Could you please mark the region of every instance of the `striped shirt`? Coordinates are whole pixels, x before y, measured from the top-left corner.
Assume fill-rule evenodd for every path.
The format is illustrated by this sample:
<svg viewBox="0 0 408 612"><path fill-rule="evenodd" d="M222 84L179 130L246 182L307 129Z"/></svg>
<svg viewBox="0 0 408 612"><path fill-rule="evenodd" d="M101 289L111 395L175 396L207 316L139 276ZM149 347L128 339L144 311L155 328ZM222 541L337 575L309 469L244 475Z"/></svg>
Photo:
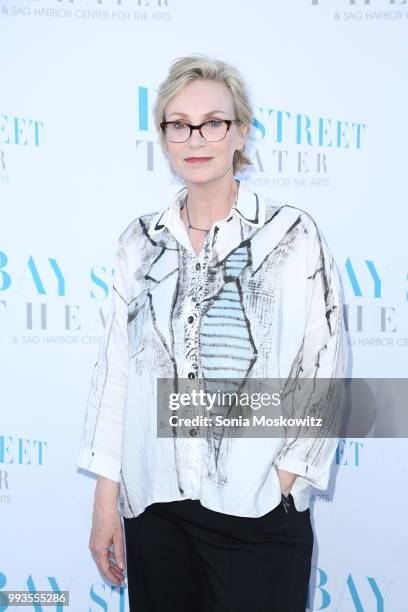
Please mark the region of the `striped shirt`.
<svg viewBox="0 0 408 612"><path fill-rule="evenodd" d="M119 508L123 517L136 517L151 503L196 498L209 509L238 516L259 517L270 511L282 501L277 467L298 475L291 490L297 511L308 509L312 487L326 489L338 440L335 436L312 439L305 437L235 437L232 444L223 440L223 428L211 428L211 438L196 434L201 428L192 427L187 436L158 436L157 379L209 381L213 378L262 379L339 379L346 375L347 347L340 295L339 274L323 234L308 212L257 193L240 181L236 200L227 217L214 223L198 256L194 251L180 214L188 189L179 190L166 208L136 217L120 235L116 255L109 315L91 380L77 466L119 482ZM337 410L335 403L325 410Z"/></svg>

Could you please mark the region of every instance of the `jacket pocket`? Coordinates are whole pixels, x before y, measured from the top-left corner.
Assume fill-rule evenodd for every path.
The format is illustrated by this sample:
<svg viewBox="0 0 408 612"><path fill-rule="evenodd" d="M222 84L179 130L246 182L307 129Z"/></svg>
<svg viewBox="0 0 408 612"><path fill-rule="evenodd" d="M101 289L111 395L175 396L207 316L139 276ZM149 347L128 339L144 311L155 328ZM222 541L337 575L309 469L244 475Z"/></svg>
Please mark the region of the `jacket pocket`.
<svg viewBox="0 0 408 612"><path fill-rule="evenodd" d="M147 291L143 291L134 301L130 303L128 311L128 335L130 351L130 356L133 357L144 349L144 326L145 312L147 305Z"/></svg>

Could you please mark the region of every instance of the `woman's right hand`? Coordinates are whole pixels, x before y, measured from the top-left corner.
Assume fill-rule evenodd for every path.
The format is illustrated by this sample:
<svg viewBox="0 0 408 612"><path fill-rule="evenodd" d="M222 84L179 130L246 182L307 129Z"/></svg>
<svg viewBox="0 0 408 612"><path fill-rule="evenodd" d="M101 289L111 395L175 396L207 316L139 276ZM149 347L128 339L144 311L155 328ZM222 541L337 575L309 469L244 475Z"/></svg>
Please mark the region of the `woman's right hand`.
<svg viewBox="0 0 408 612"><path fill-rule="evenodd" d="M124 578L125 557L124 550L124 537L121 517L117 507L117 484L113 481L100 477L98 481L95 494L95 499L90 538L89 543L89 548L93 556L99 570L105 578L116 585L120 585Z"/></svg>

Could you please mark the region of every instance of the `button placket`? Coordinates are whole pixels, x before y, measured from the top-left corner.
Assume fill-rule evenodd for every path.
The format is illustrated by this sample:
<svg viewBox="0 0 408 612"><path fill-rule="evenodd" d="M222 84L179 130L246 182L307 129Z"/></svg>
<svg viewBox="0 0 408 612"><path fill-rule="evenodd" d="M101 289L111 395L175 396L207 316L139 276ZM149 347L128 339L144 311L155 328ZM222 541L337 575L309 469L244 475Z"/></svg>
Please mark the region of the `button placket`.
<svg viewBox="0 0 408 612"><path fill-rule="evenodd" d="M192 261L190 283L188 291L188 312L185 325L185 372L191 381L199 376L199 331L201 312L201 303L205 289L208 263L212 250L212 233L210 231L204 244L203 256L199 257ZM200 426L189 428L186 444L186 459L187 467L191 475L192 497L199 497L201 477L202 477L202 440L199 435L200 431Z"/></svg>
<svg viewBox="0 0 408 612"><path fill-rule="evenodd" d="M199 341L198 334L201 312L201 302L204 290L208 262L212 247L211 243L212 233L211 231L204 242L203 256L196 256L192 263L191 271L190 284L187 295L188 312L185 327L185 355L186 363L185 371L188 378L193 379L197 377L199 369L198 362L198 357Z"/></svg>

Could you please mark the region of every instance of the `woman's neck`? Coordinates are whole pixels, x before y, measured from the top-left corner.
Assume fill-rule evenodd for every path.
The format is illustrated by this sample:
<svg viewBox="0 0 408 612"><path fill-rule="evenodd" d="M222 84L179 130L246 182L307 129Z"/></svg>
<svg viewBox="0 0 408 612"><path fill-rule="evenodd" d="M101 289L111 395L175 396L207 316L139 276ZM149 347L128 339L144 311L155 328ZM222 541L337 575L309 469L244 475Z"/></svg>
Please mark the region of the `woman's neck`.
<svg viewBox="0 0 408 612"><path fill-rule="evenodd" d="M195 184L187 185L187 196L186 203L181 212L182 220L188 225L186 205L188 209L188 215L191 225L203 229L210 229L213 224L219 220L226 218L232 207L239 187L239 181L233 179L233 181L213 182L206 184Z"/></svg>

